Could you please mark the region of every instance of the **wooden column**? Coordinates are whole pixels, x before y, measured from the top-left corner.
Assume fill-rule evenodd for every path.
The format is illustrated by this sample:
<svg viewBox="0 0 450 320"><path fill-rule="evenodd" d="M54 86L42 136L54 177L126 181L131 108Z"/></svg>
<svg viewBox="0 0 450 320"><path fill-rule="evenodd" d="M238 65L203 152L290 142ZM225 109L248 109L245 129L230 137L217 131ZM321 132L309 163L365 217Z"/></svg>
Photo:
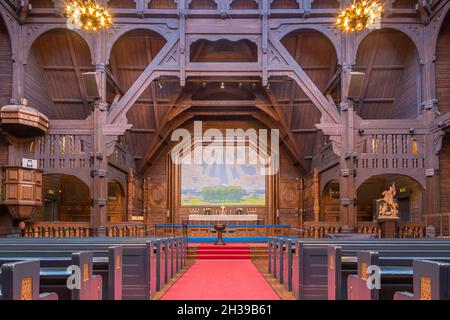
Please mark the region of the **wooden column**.
<svg viewBox="0 0 450 320"><path fill-rule="evenodd" d="M99 31L97 34L97 50L96 63L97 81L100 97L94 104L94 108L92 116L93 126L93 169L91 173L93 179L91 192L92 196L91 219L91 227L96 228L97 232L96 236L104 236L108 213L107 210L107 170L108 164L107 157L106 138L103 129L105 123L108 110L108 104L106 103L107 77L105 72L106 58L106 31Z"/></svg>
<svg viewBox="0 0 450 320"><path fill-rule="evenodd" d="M129 168L128 172L127 181L127 221L131 221L132 216L135 211L134 204L136 193L134 181L134 172L132 168Z"/></svg>
<svg viewBox="0 0 450 320"><path fill-rule="evenodd" d="M418 92L421 93L421 107L424 111L423 118L431 128L436 117L436 112L438 109L438 102L435 95L435 53L434 51L435 45L432 41L432 25L429 24L424 27L425 53L424 61L418 62L418 68L423 71L418 73L419 77L418 81L421 85L422 90ZM432 214L440 212L440 187L439 164L439 155L435 148L435 142L432 130L425 138L424 151L425 161L426 188L423 192L423 215Z"/></svg>
<svg viewBox="0 0 450 320"><path fill-rule="evenodd" d="M150 208L149 185L151 179L149 178L144 178L143 181L143 193L142 197L143 201L143 209L144 221L147 223L149 223L149 216L151 212Z"/></svg>
<svg viewBox="0 0 450 320"><path fill-rule="evenodd" d="M355 112L353 102L348 99L348 94L350 74L352 67L352 59L354 47L353 45L354 39L353 35L346 33L342 35L342 56L343 64L341 79L341 93L342 97L340 107L342 129L341 134L342 144L341 142L340 159L340 223L344 226L351 228L355 228L357 220L356 203L355 204L356 194L354 175L355 169L354 165L355 145Z"/></svg>
<svg viewBox="0 0 450 320"><path fill-rule="evenodd" d="M319 222L320 212L320 179L319 172L317 168L313 168L313 197L314 201L313 206L314 220L315 222Z"/></svg>

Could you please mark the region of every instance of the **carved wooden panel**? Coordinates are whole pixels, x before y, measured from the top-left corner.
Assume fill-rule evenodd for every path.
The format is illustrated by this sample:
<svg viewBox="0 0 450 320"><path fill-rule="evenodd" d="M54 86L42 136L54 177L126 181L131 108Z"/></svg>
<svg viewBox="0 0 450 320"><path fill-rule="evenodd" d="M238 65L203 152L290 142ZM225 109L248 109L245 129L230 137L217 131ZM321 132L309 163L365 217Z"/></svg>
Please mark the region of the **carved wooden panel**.
<svg viewBox="0 0 450 320"><path fill-rule="evenodd" d="M298 183L296 179L292 179L290 180L282 180L280 181L279 194L279 207L282 208L298 208L299 202L299 196Z"/></svg>
<svg viewBox="0 0 450 320"><path fill-rule="evenodd" d="M162 209L167 207L167 182L162 180L156 180L152 181L152 179L149 183L148 194L149 192L149 206L152 210L157 209Z"/></svg>

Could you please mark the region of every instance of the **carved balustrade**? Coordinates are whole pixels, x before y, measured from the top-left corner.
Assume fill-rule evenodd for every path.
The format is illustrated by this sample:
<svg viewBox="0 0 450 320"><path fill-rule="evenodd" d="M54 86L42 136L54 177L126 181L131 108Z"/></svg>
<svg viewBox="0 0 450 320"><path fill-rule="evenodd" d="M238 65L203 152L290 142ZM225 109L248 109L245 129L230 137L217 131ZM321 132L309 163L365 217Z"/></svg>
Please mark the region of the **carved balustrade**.
<svg viewBox="0 0 450 320"><path fill-rule="evenodd" d="M35 158L38 159L38 165L40 169L44 170L44 173L62 173L69 174L73 173L78 176L78 174L84 170L90 173L90 169L92 168L92 161L91 157L92 149L91 136L89 135L61 134L48 134L35 140L35 145L29 147L35 150Z"/></svg>
<svg viewBox="0 0 450 320"><path fill-rule="evenodd" d="M435 214L427 214L423 216L423 218L425 226L432 226L435 228L435 232L436 236L446 237L450 236L450 213L439 213Z"/></svg>
<svg viewBox="0 0 450 320"><path fill-rule="evenodd" d="M346 232L348 231L338 222L305 222L304 225L302 237L307 238L325 238L329 234L334 234ZM397 236L400 238L420 238L425 237L425 224L418 222L399 222L397 226ZM380 229L378 223L374 222L358 222L353 232L364 234L375 234L380 238Z"/></svg>
<svg viewBox="0 0 450 320"><path fill-rule="evenodd" d="M403 174L411 177L422 183L425 172L425 152L424 135L415 135L407 133L395 134L383 134L372 134L362 137L358 146L358 156L355 160L355 167L357 171L357 178L360 183L371 176L388 173L393 174Z"/></svg>
<svg viewBox="0 0 450 320"><path fill-rule="evenodd" d="M96 236L99 230L95 228L91 228L89 222L72 222L68 223L62 222L33 222L23 230L21 236L30 238L39 237L52 237L56 238L61 237L89 237ZM105 227L104 234L109 237L144 237L154 235L154 229L148 225L141 223L121 223L117 224L109 224Z"/></svg>

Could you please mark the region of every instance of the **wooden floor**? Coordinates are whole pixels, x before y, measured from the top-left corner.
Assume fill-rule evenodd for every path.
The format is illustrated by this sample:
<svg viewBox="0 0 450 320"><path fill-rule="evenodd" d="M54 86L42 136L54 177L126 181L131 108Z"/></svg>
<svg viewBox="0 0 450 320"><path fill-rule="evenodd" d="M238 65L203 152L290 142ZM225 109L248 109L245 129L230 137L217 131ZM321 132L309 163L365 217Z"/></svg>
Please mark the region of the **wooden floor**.
<svg viewBox="0 0 450 320"><path fill-rule="evenodd" d="M279 283L276 279L272 274L268 273L268 264L267 260L253 260L253 262L269 284L277 293L281 298L283 300L295 300L293 293L285 289L283 285Z"/></svg>

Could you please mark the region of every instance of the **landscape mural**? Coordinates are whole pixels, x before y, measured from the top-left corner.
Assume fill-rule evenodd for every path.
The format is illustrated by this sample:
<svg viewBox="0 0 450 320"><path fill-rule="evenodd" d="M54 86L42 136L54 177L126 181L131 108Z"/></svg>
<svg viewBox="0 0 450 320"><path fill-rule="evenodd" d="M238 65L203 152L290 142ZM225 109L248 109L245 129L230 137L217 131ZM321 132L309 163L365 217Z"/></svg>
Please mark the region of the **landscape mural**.
<svg viewBox="0 0 450 320"><path fill-rule="evenodd" d="M181 205L187 206L206 205L227 205L254 206L265 205L265 176L258 173L256 166L248 165L206 164L199 165L191 164L185 164L181 166Z"/></svg>

